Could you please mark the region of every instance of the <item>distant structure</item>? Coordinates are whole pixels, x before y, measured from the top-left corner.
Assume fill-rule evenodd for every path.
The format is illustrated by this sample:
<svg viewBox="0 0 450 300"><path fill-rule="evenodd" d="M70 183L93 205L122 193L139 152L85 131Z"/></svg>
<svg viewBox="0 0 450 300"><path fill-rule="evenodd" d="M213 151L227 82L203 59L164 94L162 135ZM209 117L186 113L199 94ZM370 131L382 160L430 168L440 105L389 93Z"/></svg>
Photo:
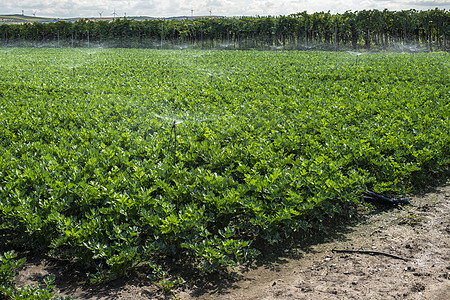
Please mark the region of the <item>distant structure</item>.
<svg viewBox="0 0 450 300"><path fill-rule="evenodd" d="M42 17L36 16L36 12L30 16L26 16L22 10L23 14L20 13L12 15L0 15L0 25L5 24L12 24L35 23L54 23L60 21L73 23L81 20L85 20L87 19L82 17L68 18L52 18ZM159 18L146 16L130 16L125 13L125 17L130 20L142 21L151 20L193 20L203 18L228 18L223 16L213 16L210 11L210 16L190 16L190 15L170 17ZM92 21L100 21L113 22L116 18L120 19L115 9L112 14L115 17L103 17L104 12L98 12L99 17L86 18Z"/></svg>

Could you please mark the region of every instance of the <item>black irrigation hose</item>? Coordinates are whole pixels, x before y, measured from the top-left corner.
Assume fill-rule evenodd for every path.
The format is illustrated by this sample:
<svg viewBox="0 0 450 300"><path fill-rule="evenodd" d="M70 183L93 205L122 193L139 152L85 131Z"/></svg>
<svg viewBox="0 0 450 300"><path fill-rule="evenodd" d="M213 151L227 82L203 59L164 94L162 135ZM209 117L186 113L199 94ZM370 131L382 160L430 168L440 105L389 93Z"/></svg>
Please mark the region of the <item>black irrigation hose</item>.
<svg viewBox="0 0 450 300"><path fill-rule="evenodd" d="M382 255L397 259L401 259L402 260L407 261L407 259L402 257L398 256L383 252L366 250L348 250L344 249L342 250L338 250L333 248L332 251L334 253L357 253L375 255Z"/></svg>
<svg viewBox="0 0 450 300"><path fill-rule="evenodd" d="M362 199L368 202L375 202L389 204L410 204L410 200L407 198L388 198L370 191L366 191L363 196Z"/></svg>

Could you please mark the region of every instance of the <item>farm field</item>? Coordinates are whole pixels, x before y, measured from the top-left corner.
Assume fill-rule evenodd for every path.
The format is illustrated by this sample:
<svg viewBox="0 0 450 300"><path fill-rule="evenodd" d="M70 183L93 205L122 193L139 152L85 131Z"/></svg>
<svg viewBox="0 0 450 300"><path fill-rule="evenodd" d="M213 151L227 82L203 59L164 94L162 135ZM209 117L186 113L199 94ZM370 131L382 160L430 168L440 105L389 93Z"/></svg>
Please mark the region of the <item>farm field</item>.
<svg viewBox="0 0 450 300"><path fill-rule="evenodd" d="M169 51L125 49L44 49L0 48L0 247L6 249L32 249L85 263L92 282L125 275L137 265L146 263L155 282L166 277L165 260L176 259L204 274L220 271L254 259L266 244L273 245L305 230L321 230L321 222L339 215L356 214L362 192L369 190L391 197L401 197L428 184L436 177L448 176L450 161L450 67L448 53L396 54L372 54L345 52Z"/></svg>

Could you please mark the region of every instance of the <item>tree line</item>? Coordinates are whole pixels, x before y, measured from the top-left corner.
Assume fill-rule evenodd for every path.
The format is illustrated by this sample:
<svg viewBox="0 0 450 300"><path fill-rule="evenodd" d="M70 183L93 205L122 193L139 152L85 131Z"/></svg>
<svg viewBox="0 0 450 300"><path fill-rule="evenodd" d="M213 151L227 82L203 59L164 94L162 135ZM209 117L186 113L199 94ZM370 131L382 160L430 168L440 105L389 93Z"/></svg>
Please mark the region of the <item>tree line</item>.
<svg viewBox="0 0 450 300"><path fill-rule="evenodd" d="M450 12L436 8L428 11L406 10L401 11L377 10L348 11L341 14L332 14L328 12L318 12L310 14L303 12L286 16L264 16L229 18L208 17L202 18L166 19L155 19L142 21L124 18L118 18L112 21L97 21L82 19L75 22L60 21L49 23L0 24L1 45L55 43L59 46L92 46L96 45L112 47L153 47L170 48L177 47L253 49L323 49L327 50L362 49L389 49L393 47L418 46L429 51L440 50L448 51L450 47L449 39L450 33Z"/></svg>

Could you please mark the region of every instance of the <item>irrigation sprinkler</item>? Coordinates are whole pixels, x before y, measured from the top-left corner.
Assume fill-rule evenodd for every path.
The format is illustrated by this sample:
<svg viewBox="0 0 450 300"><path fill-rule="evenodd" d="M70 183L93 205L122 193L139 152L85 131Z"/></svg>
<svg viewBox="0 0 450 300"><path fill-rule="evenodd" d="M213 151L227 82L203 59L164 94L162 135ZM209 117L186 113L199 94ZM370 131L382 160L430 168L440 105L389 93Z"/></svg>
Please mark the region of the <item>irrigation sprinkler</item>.
<svg viewBox="0 0 450 300"><path fill-rule="evenodd" d="M356 65L358 65L359 61L359 56L363 55L360 53L358 53L356 59Z"/></svg>
<svg viewBox="0 0 450 300"><path fill-rule="evenodd" d="M157 117L161 119L170 121L172 122L171 129L171 134L173 131L174 142L175 140L174 149L174 154L176 150L176 140L177 142L176 135L176 125L186 122L183 120L182 120L174 118L161 116L157 114L153 114ZM175 161L175 156L174 158L174 163Z"/></svg>
<svg viewBox="0 0 450 300"><path fill-rule="evenodd" d="M181 119L169 117L162 116L155 113L153 114L158 118L166 121L170 121L171 127L170 126L170 131L171 141L173 137L173 158L174 164L176 161L176 157L175 155L177 147L177 135L176 126L183 123L194 123L201 122L199 123L210 121L212 118L197 119L195 118ZM163 128L163 126L160 127Z"/></svg>
<svg viewBox="0 0 450 300"><path fill-rule="evenodd" d="M360 56L364 53L352 52L354 51L349 51L347 52L353 55L356 55L355 65L358 65L359 60L359 56Z"/></svg>
<svg viewBox="0 0 450 300"><path fill-rule="evenodd" d="M210 85L212 85L212 81L213 81L214 74L210 73L206 73L209 75L210 79Z"/></svg>
<svg viewBox="0 0 450 300"><path fill-rule="evenodd" d="M175 121L174 121L172 126L174 141L173 159L173 163L175 166L176 162L176 155L177 141L176 126L177 122Z"/></svg>
<svg viewBox="0 0 450 300"><path fill-rule="evenodd" d="M172 122L171 128L170 131L170 139L172 143L173 141L173 152L172 150L173 156L173 165L177 164L176 163L176 158L177 142L177 138L176 125L185 122L182 120L176 119L174 118L164 117L157 114L153 114L157 117L164 120L168 120ZM167 152L169 152L169 144L167 147ZM167 171L166 173L166 181L167 179Z"/></svg>

